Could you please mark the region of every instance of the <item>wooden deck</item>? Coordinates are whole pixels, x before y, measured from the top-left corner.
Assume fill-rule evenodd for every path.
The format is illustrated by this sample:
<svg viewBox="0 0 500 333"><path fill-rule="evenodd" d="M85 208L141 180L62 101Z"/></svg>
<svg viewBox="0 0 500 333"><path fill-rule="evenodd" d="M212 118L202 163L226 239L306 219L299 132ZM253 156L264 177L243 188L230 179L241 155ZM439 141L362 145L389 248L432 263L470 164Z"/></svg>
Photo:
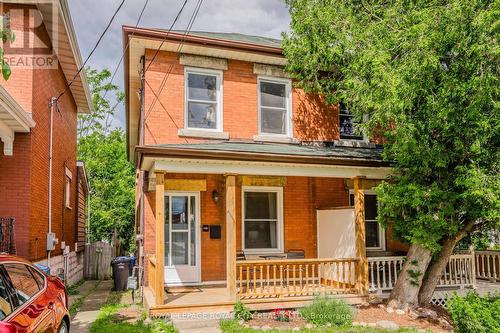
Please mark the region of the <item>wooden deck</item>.
<svg viewBox="0 0 500 333"><path fill-rule="evenodd" d="M225 286L209 287L202 286L181 292L175 292L171 293L165 292L166 296L162 305L155 305L154 295L149 287L145 287L144 292L144 303L151 316L166 316L177 313L195 313L232 311L235 303L235 299L231 299L228 290ZM241 300L252 310L260 310L258 311L272 310L278 308L295 308L304 306L312 302L314 295L309 295L305 296L292 296L272 298L267 297L253 298L246 298ZM359 304L367 299L354 293L350 293L344 291L334 295L345 300L350 304Z"/></svg>

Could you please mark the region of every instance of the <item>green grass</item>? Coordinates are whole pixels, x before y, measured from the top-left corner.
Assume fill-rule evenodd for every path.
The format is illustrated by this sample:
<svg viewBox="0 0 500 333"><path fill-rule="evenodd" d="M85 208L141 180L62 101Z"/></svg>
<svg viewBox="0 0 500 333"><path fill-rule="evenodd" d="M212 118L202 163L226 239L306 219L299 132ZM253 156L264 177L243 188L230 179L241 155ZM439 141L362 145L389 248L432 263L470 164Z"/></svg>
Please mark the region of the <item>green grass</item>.
<svg viewBox="0 0 500 333"><path fill-rule="evenodd" d="M160 320L153 320L148 324L144 322L147 317L146 311L142 311L141 315L135 323L124 322L122 318L118 315L119 310L129 307L128 305L116 304L108 304L101 307L97 320L90 326L90 333L177 333L177 330L172 325ZM111 295L108 299L108 303L120 297L121 293L115 293L115 295Z"/></svg>
<svg viewBox="0 0 500 333"><path fill-rule="evenodd" d="M77 295L79 293L78 290L78 288L85 282L83 279L77 282L77 283L70 286L67 286L67 289L68 295Z"/></svg>
<svg viewBox="0 0 500 333"><path fill-rule="evenodd" d="M389 330L380 328L364 327L358 327L339 328L329 327L324 327L309 329L303 328L297 332L308 333L322 333L326 332L337 333L416 333L418 329L403 328L396 330ZM220 326L223 333L250 333L263 332L262 330L258 330L241 326L236 320L226 320L221 322ZM271 330L266 330L265 333L294 333L298 331L278 329L273 329Z"/></svg>

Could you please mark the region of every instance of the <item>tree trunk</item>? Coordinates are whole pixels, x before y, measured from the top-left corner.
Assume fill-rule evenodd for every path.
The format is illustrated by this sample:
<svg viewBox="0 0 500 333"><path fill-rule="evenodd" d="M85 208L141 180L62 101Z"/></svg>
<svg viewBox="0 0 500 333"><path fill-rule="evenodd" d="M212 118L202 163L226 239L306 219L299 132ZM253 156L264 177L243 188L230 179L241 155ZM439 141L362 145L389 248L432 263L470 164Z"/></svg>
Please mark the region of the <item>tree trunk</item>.
<svg viewBox="0 0 500 333"><path fill-rule="evenodd" d="M432 258L431 251L418 244L411 244L407 254L407 258L389 298L388 306L405 310L418 306L418 301L419 291L422 284L423 277Z"/></svg>
<svg viewBox="0 0 500 333"><path fill-rule="evenodd" d="M449 237L444 240L441 250L437 257L437 260L433 261L430 266L419 294L419 301L422 305L426 305L430 303L435 289L449 260L457 243L461 240L476 227L480 227L480 224L476 225L474 220L469 220L459 232L452 237Z"/></svg>
<svg viewBox="0 0 500 333"><path fill-rule="evenodd" d="M445 240L439 253L436 257L437 259L432 262L429 267L423 283L419 293L419 301L421 305L428 305L430 302L435 289L439 281L448 262L450 257L453 252L455 246L459 240L458 238L454 237L452 238L448 238Z"/></svg>

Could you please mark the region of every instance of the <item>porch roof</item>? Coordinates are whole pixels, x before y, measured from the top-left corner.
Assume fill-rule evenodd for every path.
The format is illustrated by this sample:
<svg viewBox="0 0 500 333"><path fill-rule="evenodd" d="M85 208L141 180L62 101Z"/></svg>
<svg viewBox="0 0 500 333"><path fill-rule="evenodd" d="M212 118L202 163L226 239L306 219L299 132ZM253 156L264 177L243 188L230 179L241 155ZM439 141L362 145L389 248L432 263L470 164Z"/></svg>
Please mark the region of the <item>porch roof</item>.
<svg viewBox="0 0 500 333"><path fill-rule="evenodd" d="M369 148L334 146L330 147L293 144L284 144L231 141L184 144L168 144L141 146L136 148L138 167L145 171L164 170L169 172L228 173L278 175L308 175L328 177L351 177L363 175L377 179L384 178L390 173L390 163L381 159L382 148Z"/></svg>
<svg viewBox="0 0 500 333"><path fill-rule="evenodd" d="M288 157L290 162L298 162L300 157L307 158L315 158L316 163L324 164L325 159L342 164L354 165L367 163L389 165L382 158L381 154L384 148L345 147L347 146L325 146L293 144L281 144L239 141L222 141L216 142L185 144L163 144L138 147L137 151L141 153L155 152L170 155L174 155L182 152L186 155L199 156L209 157L211 155L218 158L227 157L237 158L246 157L252 158L265 157L269 160L276 160Z"/></svg>

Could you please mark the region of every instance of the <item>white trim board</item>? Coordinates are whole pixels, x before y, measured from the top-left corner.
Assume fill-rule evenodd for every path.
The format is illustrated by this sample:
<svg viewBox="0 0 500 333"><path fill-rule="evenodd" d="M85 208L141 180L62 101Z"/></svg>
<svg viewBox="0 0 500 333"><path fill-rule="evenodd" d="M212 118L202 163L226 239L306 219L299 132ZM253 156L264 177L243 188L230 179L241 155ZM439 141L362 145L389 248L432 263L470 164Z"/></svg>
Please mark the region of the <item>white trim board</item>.
<svg viewBox="0 0 500 333"><path fill-rule="evenodd" d="M241 175L293 176L320 177L343 178L352 178L358 176L363 176L369 179L386 179L391 173L391 167L376 167L356 166L301 164L270 162L237 161L225 160L199 159L194 159L151 157L145 156L141 166L141 170L150 172L163 171L170 173L222 174L231 173Z"/></svg>

